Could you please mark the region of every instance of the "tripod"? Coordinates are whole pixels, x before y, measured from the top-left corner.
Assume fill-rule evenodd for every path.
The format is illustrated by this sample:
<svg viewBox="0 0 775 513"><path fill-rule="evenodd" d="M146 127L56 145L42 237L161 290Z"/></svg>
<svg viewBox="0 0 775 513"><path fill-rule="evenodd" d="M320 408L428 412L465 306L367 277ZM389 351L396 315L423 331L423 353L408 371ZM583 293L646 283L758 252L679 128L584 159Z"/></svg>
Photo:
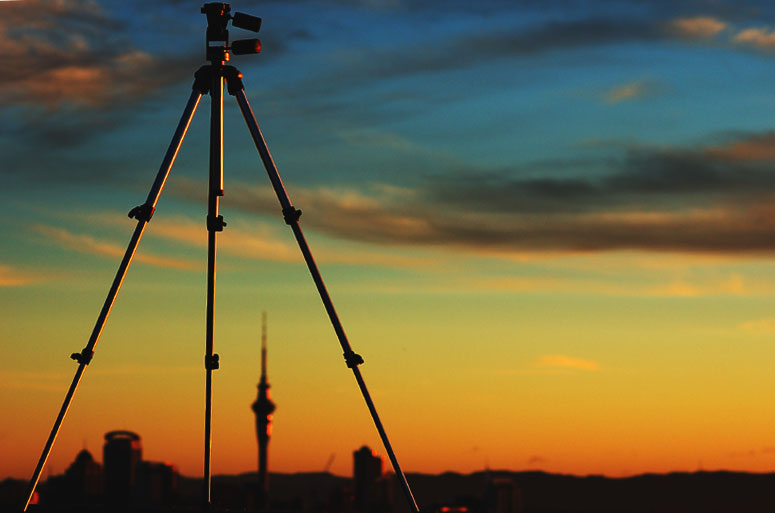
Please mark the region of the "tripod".
<svg viewBox="0 0 775 513"><path fill-rule="evenodd" d="M420 513L359 369L364 359L352 350L316 264L299 225L301 210L296 209L289 198L245 94L241 74L234 66L226 65L230 53L241 54L259 53L261 47L258 39L237 40L229 44L228 21L237 27L256 32L260 31L261 19L244 13L230 14L230 5L225 3L207 3L200 10L208 19L206 56L210 64L201 67L195 74L193 89L145 203L132 209L128 215L138 222L87 344L82 351L70 355L79 365L37 465L29 485L24 511L28 508L41 474L84 372L93 357L95 348L145 229L152 217L164 186L202 96L208 93L211 97L208 205L207 223L208 243L205 368L205 417L203 507L209 511L211 504L212 373L219 368L219 356L214 351L214 317L217 235L227 225L219 212L219 199L223 194L223 96L225 83L229 94L235 97L281 206L284 219L292 230L341 346L346 364L352 371L412 511Z"/></svg>

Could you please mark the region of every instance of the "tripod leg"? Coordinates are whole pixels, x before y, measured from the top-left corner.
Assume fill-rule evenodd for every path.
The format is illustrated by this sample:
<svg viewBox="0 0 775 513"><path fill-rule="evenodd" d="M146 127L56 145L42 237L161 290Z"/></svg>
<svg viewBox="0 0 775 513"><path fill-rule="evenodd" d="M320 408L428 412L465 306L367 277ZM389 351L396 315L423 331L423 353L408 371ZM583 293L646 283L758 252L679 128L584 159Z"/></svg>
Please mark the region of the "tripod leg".
<svg viewBox="0 0 775 513"><path fill-rule="evenodd" d="M359 355L353 352L318 269L299 225L300 210L294 208L286 191L249 104L238 77L229 82L229 92L235 96L282 208L286 223L291 227L320 296L343 350L347 366L351 368L388 455L396 475L401 485L411 509L415 513L419 511L405 476L399 464L358 367L364 361Z"/></svg>
<svg viewBox="0 0 775 513"><path fill-rule="evenodd" d="M150 220L170 171L203 93L195 89L191 94L175 133L145 203L131 210L129 216L137 219L138 223L99 315L87 345L81 352L72 354L71 358L78 362L79 366L49 436L30 482L23 511L26 511L32 498L41 474L86 367L93 357L94 350L127 272L147 224Z"/></svg>
<svg viewBox="0 0 775 513"><path fill-rule="evenodd" d="M211 103L209 170L208 213L207 217L208 247L206 313L206 343L205 366L206 371L205 396L203 507L205 511L209 511L211 506L211 455L212 433L212 384L213 370L219 369L219 357L214 352L214 329L217 233L222 230L226 224L219 214L219 198L224 195L223 188L223 86L224 82L222 66L211 66L211 84L210 89Z"/></svg>

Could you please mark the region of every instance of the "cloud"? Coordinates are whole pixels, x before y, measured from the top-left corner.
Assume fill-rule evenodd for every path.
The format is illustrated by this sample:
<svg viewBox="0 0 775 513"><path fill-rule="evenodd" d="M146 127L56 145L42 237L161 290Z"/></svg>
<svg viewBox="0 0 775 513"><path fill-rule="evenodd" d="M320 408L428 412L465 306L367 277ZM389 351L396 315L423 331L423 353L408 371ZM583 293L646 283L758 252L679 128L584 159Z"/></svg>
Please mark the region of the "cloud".
<svg viewBox="0 0 775 513"><path fill-rule="evenodd" d="M278 240L273 232L267 229L252 226L249 232L244 225L236 227L234 222L228 222L225 232L218 240L220 250L227 254L249 258L285 262L295 262L300 260L298 251L287 242ZM157 215L147 230L149 235L158 236L175 242L197 247L205 247L207 243L207 233L203 224L195 222L189 219L178 217L171 219L165 219Z"/></svg>
<svg viewBox="0 0 775 513"><path fill-rule="evenodd" d="M17 390L31 390L61 393L72 379L72 375L60 372L5 370L1 370L0 377L5 388ZM107 368L103 365L90 370L90 375L109 376L130 375L134 376L180 374L189 374L198 371L198 367L168 366L150 364L127 364Z"/></svg>
<svg viewBox="0 0 775 513"><path fill-rule="evenodd" d="M546 355L538 359L534 364L536 367L546 367L587 371L597 371L601 369L597 362L591 360L563 355Z"/></svg>
<svg viewBox="0 0 775 513"><path fill-rule="evenodd" d="M0 264L0 287L9 287L22 286L40 282L46 279L42 275L23 270L7 265Z"/></svg>
<svg viewBox="0 0 775 513"><path fill-rule="evenodd" d="M351 83L355 82L438 72L466 68L502 58L538 55L547 52L566 49L626 42L648 41L664 37L660 25L638 19L586 18L577 20L544 23L533 28L513 28L495 29L491 26L477 31L461 33L449 37L403 47L352 53L345 69L341 69L329 77L332 86L345 80Z"/></svg>
<svg viewBox="0 0 775 513"><path fill-rule="evenodd" d="M131 364L123 364L107 367L102 366L91 371L92 375L114 376L121 375L130 375L134 376L143 375L189 374L193 374L199 370L197 366L175 366L154 364L146 362L139 364L135 363Z"/></svg>
<svg viewBox="0 0 775 513"><path fill-rule="evenodd" d="M742 135L725 143L702 147L628 148L620 156L584 165L582 175L576 162L555 162L555 171L546 171L546 164L536 163L542 174L537 177L530 167L496 170L452 170L427 176L415 187L390 188L376 184L359 188L327 187L288 190L297 207L303 209L302 224L338 239L393 246L443 247L490 254L509 254L531 252L590 252L628 250L706 254L769 254L775 251L775 207L771 206L775 190L775 175L771 171L772 160L765 146L772 133ZM279 217L279 205L270 188L241 185L230 188L229 205L245 211ZM183 181L173 194L200 202L202 185Z"/></svg>
<svg viewBox="0 0 775 513"><path fill-rule="evenodd" d="M677 297L738 296L742 294L771 294L773 289L771 283L757 283L755 287L749 286L740 275L734 274L724 277L701 277L690 279L682 278L666 279L664 272L656 273L640 281L633 281L614 274L600 273L592 271L579 276L545 277L524 277L502 276L476 282L473 286L486 290L498 290L514 292L562 293L571 294L593 294L614 296L665 297Z"/></svg>
<svg viewBox="0 0 775 513"><path fill-rule="evenodd" d="M88 235L76 234L64 229L42 225L34 225L33 229L55 243L64 248L94 255L106 256L116 258L122 258L127 248L107 242L101 241ZM137 252L134 257L135 261L155 266L185 270L201 270L204 265L186 260L150 255L143 252Z"/></svg>
<svg viewBox="0 0 775 513"><path fill-rule="evenodd" d="M766 143L773 135L767 133L737 139L726 144L695 148L629 148L622 158L599 163L598 170L581 176L572 172L575 163L559 164L555 173L543 173L541 177L532 177L529 169L475 172L440 175L429 179L419 196L430 196L431 202L437 209L435 217L426 219L428 230L424 235L430 241L457 240L461 243L515 250L539 250L594 251L624 249L710 253L743 252L773 252L772 236L775 231L775 210L771 207L775 176L770 170L772 159Z"/></svg>
<svg viewBox="0 0 775 513"><path fill-rule="evenodd" d="M680 18L672 20L668 23L669 28L677 35L683 38L701 40L706 40L714 38L728 27L727 23L711 16L697 16L688 18Z"/></svg>
<svg viewBox="0 0 775 513"><path fill-rule="evenodd" d="M763 318L759 319L747 321L739 324L739 329L745 332L753 334L771 334L775 332L775 318Z"/></svg>
<svg viewBox="0 0 775 513"><path fill-rule="evenodd" d="M770 51L775 49L775 32L769 30L765 28L749 28L741 31L734 36L733 41L738 44L754 48L760 50Z"/></svg>
<svg viewBox="0 0 775 513"><path fill-rule="evenodd" d="M338 135L343 141L351 145L380 148L386 148L405 151L412 151L416 152L421 150L417 144L406 138L392 133L382 132L374 130L366 131L360 129L356 131L351 130L340 132Z"/></svg>
<svg viewBox="0 0 775 513"><path fill-rule="evenodd" d="M171 60L153 56L134 47L126 37L124 24L106 13L96 3L79 0L63 0L56 2L45 2L38 0L26 0L22 2L7 2L0 4L0 42L4 55L4 72L0 87L0 106L12 106L25 105L54 111L66 105L90 109L104 107L114 102L123 106L147 95L158 87L181 79L183 67L179 59Z"/></svg>
<svg viewBox="0 0 775 513"><path fill-rule="evenodd" d="M645 80L637 80L625 84L614 87L608 91L603 96L603 100L608 104L613 105L628 100L632 100L642 98L651 94L655 91L655 85L653 81Z"/></svg>
<svg viewBox="0 0 775 513"><path fill-rule="evenodd" d="M274 223L259 222L249 219L227 219L227 226L218 239L219 254L246 259L298 263L303 262L303 258L291 232L282 220L281 215L277 215ZM354 265L366 265L399 268L438 268L439 262L437 258L386 253L382 248L348 246L343 252L340 245L334 248L327 246L313 248L317 262ZM206 248L207 234L204 223L181 216L166 217L160 214L155 216L145 231L145 238L159 238L180 245L196 248ZM75 214L81 223L112 227L125 226L126 215L113 211L87 215ZM177 185L187 182L189 192L205 188L207 183L178 178ZM234 188L236 199L242 195L236 189L248 191L247 196L251 196L250 186ZM269 194L260 194L271 203L273 199ZM100 253L112 256L111 252L103 251ZM116 254L122 248L114 248ZM278 214L280 209L275 209L274 213ZM230 193L228 199L234 199ZM242 202L247 203L243 195Z"/></svg>
<svg viewBox="0 0 775 513"><path fill-rule="evenodd" d="M444 37L425 38L412 43L369 48L349 47L337 53L331 63L333 70L329 74L317 77L314 84L305 83L302 87L314 87L322 92L334 93L340 90L343 82L353 86L389 79L457 71L507 59L541 56L548 53L624 44L675 41L721 45L744 45L764 47L775 35L763 29L747 29L732 37L734 32L728 22L710 15L667 19L660 16L664 11L657 9L654 14L635 17L625 12L603 15L592 10L578 11L571 7L561 19L544 15L533 18L533 23L498 23L476 24L474 28L446 32ZM501 12L508 8L498 3L497 7L483 7L483 12L491 13L500 12L504 20L509 18ZM286 93L298 98L298 93L295 89ZM522 12L531 11L529 6L521 5ZM610 6L604 6L605 10L610 11Z"/></svg>
<svg viewBox="0 0 775 513"><path fill-rule="evenodd" d="M656 15L636 17L623 13L613 16L575 12L571 8L562 20L540 17L538 22L508 26L491 24L449 34L443 38L432 38L405 45L392 45L386 48L349 48L338 54L338 60L332 63L336 70L327 75L318 77L313 87L327 93L337 92L344 81L352 86L387 79L434 74L465 69L507 59L539 56L547 53L623 44L677 41L766 50L775 49L775 33L765 28L749 28L737 31L726 21L718 17L707 15L666 19Z"/></svg>
<svg viewBox="0 0 775 513"><path fill-rule="evenodd" d="M150 52L136 46L126 21L113 16L96 3L88 0L62 0L49 2L41 0L24 0L17 2L0 2L0 46L3 50L3 75L0 81L0 111L4 112L5 122L0 125L0 134L7 140L16 140L23 144L42 144L54 149L71 147L123 125L136 114L140 102L161 97L167 86L191 78L199 59L188 47L172 46L174 53L159 51Z"/></svg>
<svg viewBox="0 0 775 513"><path fill-rule="evenodd" d="M708 199L749 195L762 196L775 186L775 176L766 165L775 162L775 153L766 146L774 138L771 132L738 138L724 144L696 148L666 147L661 148L631 147L607 162L584 163L585 167L597 168L583 175L572 172L574 167L581 168L580 162L552 162L540 177L533 177L530 169L520 169L483 172L473 171L441 176L435 181L436 196L463 207L486 211L532 213L545 213L624 210L635 211L671 211L670 203L679 203L682 207L710 205Z"/></svg>
<svg viewBox="0 0 775 513"><path fill-rule="evenodd" d="M2 370L0 373L0 378L6 388L16 390L30 390L60 392L66 387L67 383L71 378L66 373L50 372L41 372L10 370Z"/></svg>
<svg viewBox="0 0 775 513"><path fill-rule="evenodd" d="M655 296L678 297L694 297L707 296L730 295L740 295L751 292L740 275L734 274L725 280L711 283L693 283L682 280L674 281L666 286L660 286L652 288L648 294Z"/></svg>
<svg viewBox="0 0 775 513"><path fill-rule="evenodd" d="M694 16L696 17L680 18L669 21L666 25L668 33L675 37L698 42L704 42L768 52L775 50L775 31L768 27L762 26L755 27L735 28L725 21L713 16Z"/></svg>
<svg viewBox="0 0 775 513"><path fill-rule="evenodd" d="M328 187L321 187L312 189L300 188L290 191L292 200L302 206L302 211L310 213L302 216L303 224L319 229L331 235L357 241L376 242L406 238L419 238L428 232L427 221L421 217L390 211L386 204L393 197L404 194L405 189L377 186L370 190L371 194L367 194L355 189ZM236 184L229 189L228 205L245 211L260 214L269 214L279 218L280 206L271 188ZM172 193L177 196L196 201L200 200L201 185L192 180L181 180Z"/></svg>
<svg viewBox="0 0 775 513"><path fill-rule="evenodd" d="M767 52L775 50L775 31L765 27L752 27L744 28L733 31L728 23L720 19L710 16L697 16L695 17L674 19L667 23L668 32L680 38L702 42L714 42ZM719 40L718 35L726 32L727 37Z"/></svg>
<svg viewBox="0 0 775 513"><path fill-rule="evenodd" d="M724 145L714 146L709 147L704 151L712 158L725 160L731 162L775 162L775 133L771 132L767 132L760 134L754 134Z"/></svg>

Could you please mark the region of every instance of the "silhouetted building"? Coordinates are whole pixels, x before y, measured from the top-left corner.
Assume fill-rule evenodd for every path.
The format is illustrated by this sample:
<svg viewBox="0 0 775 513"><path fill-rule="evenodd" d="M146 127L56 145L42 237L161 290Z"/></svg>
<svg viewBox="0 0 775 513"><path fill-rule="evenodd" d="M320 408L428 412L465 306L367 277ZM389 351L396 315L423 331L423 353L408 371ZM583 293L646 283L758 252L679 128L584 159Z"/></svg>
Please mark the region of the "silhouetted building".
<svg viewBox="0 0 775 513"><path fill-rule="evenodd" d="M176 467L168 463L142 461L142 449L140 436L133 432L121 430L106 433L103 451L103 466L96 462L90 452L85 449L79 452L72 464L68 467L64 474L50 477L38 487L40 494L32 504L37 504L41 511L77 511L85 512L108 511L162 511L183 506L180 484L181 478ZM0 492L0 512L5 511L2 494ZM198 485L197 492L202 489Z"/></svg>
<svg viewBox="0 0 775 513"><path fill-rule="evenodd" d="M495 476L490 479L488 484L487 513L523 513L523 502L522 491L512 477L508 476Z"/></svg>
<svg viewBox="0 0 775 513"><path fill-rule="evenodd" d="M142 458L142 448L139 434L128 431L113 431L105 434L105 442L103 451L104 473L106 498L109 503L126 505L131 503L134 497L137 468Z"/></svg>
<svg viewBox="0 0 775 513"><path fill-rule="evenodd" d="M258 386L258 396L252 406L256 419L256 428L258 443L258 482L256 494L256 503L259 510L265 509L268 504L268 446L271 433L271 427L272 415L276 408L275 404L270 400L270 387L267 376L267 353L266 312L262 317L261 360L261 374Z"/></svg>
<svg viewBox="0 0 775 513"><path fill-rule="evenodd" d="M100 498L102 494L102 468L100 464L96 462L91 454L88 450L84 449L77 455L75 460L68 468L65 473L65 481L67 488L67 495L71 498L71 502L79 504L89 504L97 502Z"/></svg>
<svg viewBox="0 0 775 513"><path fill-rule="evenodd" d="M383 475L383 460L376 453L366 446L362 446L359 450L354 451L353 456L354 465L353 470L354 504L356 511L362 512L371 511L376 504L381 503L378 483Z"/></svg>
<svg viewBox="0 0 775 513"><path fill-rule="evenodd" d="M84 449L78 453L75 459L66 470L64 474L50 477L39 488L42 492L39 498L39 503L44 509L69 508L79 508L88 511L92 510L102 502L103 489L102 485L103 481L102 467L94 459L89 451Z"/></svg>
<svg viewBox="0 0 775 513"><path fill-rule="evenodd" d="M156 506L162 506L171 505L175 503L179 497L179 474L177 469L174 465L167 463L142 461L137 465L135 497L137 503L147 506L151 505Z"/></svg>
<svg viewBox="0 0 775 513"><path fill-rule="evenodd" d="M28 481L10 478L6 478L0 482L0 511L12 511L21 509L20 506L26 498L26 492L28 485ZM38 492L36 491L30 505L38 504Z"/></svg>

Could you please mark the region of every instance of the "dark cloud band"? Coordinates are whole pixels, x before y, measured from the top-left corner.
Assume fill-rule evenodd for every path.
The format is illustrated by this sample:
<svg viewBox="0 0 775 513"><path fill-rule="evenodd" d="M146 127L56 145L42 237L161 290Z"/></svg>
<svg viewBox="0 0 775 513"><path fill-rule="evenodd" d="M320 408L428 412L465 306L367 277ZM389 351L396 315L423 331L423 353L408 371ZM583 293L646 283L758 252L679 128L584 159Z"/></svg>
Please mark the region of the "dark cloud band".
<svg viewBox="0 0 775 513"><path fill-rule="evenodd" d="M458 175L437 175L418 189L384 195L377 191L352 198L354 193L304 189L290 192L304 212L304 225L338 238L385 245L442 246L473 251L502 252L558 251L563 252L630 250L701 253L770 253L775 251L775 207L770 206L775 195L775 174L770 171L775 159L763 158L757 146L770 140L772 134L759 134L716 147L664 150L631 149L614 170L602 169L598 177L542 178L522 179L507 172ZM277 214L278 208L269 188L234 187L227 198L230 205L259 214ZM200 197L199 187L185 181L175 194L191 199Z"/></svg>

